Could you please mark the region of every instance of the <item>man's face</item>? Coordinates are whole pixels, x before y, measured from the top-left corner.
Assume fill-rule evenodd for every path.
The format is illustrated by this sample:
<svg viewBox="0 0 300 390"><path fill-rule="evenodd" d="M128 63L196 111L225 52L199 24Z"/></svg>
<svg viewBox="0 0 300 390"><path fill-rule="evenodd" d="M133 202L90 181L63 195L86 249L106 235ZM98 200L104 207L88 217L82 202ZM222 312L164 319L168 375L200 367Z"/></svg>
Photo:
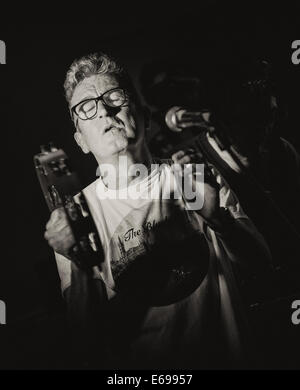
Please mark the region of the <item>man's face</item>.
<svg viewBox="0 0 300 390"><path fill-rule="evenodd" d="M75 140L85 153L92 152L98 161L111 157L114 155L122 153L131 148L137 148L144 135L144 119L142 114L133 101L129 98L125 105L118 107L107 107L102 100L98 101L98 110L96 115L92 119L82 120L74 114L74 118L76 127ZM116 77L109 75L94 75L84 79L75 88L70 104L70 108L86 99L95 98L112 89L118 87L122 88Z"/></svg>

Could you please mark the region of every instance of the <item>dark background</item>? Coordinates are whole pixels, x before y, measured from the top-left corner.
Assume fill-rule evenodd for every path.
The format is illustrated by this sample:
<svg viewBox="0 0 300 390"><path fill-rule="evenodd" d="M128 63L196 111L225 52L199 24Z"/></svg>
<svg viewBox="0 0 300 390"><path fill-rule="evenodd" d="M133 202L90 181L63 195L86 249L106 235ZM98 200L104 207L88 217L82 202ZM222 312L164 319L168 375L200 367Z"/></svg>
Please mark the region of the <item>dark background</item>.
<svg viewBox="0 0 300 390"><path fill-rule="evenodd" d="M45 224L50 216L39 187L33 165L33 155L39 152L39 145L52 141L65 150L79 174L84 185L95 179L96 165L93 160L81 154L73 139L73 130L64 97L63 84L66 71L73 60L85 54L97 51L110 51L119 57L128 68L138 88L141 72L144 66L156 60L182 61L200 68L204 62L212 61L217 69L222 70L222 64L255 57L268 59L274 64L281 87L281 94L288 110L288 118L282 135L300 151L299 125L300 79L300 67L291 63L291 43L300 37L297 17L300 13L297 6L283 4L276 5L266 4L230 6L214 1L203 3L199 2L199 10L186 7L182 4L166 11L142 5L146 9L105 17L99 13L98 18L84 19L84 23L36 24L14 24L0 27L0 38L7 44L7 65L0 66L1 90L1 139L3 212L2 223L2 252L0 266L0 298L7 303L7 326L0 326L1 349L0 368L68 368L64 350L67 342L67 333L62 314L63 307L59 287L59 281L53 256L43 237Z"/></svg>

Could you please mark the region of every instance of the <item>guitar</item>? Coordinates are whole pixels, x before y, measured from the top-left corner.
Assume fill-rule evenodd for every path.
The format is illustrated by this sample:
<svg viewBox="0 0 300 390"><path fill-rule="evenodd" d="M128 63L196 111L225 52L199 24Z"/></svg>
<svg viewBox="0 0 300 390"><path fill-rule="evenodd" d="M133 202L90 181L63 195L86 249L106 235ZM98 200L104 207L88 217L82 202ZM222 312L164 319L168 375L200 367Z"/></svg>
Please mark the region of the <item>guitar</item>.
<svg viewBox="0 0 300 390"><path fill-rule="evenodd" d="M81 269L89 269L96 265L100 267L104 259L103 251L97 230L86 200L77 174L73 171L68 158L64 151L55 147L52 142L47 145L41 146L41 153L34 155L34 164L38 179L45 199L50 212L58 208L64 208L67 218L75 240L75 243L70 250L69 255L76 265Z"/></svg>

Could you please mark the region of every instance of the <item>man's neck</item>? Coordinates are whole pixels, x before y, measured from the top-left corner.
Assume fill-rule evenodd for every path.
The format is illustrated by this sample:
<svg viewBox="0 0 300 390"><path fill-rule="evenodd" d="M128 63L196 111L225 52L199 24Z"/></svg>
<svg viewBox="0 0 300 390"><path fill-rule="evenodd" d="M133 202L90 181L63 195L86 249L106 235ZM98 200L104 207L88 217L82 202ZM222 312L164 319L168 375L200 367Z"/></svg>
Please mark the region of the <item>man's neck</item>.
<svg viewBox="0 0 300 390"><path fill-rule="evenodd" d="M125 151L106 158L97 159L100 171L101 177L104 183L108 188L117 190L122 188L126 188L133 180L142 179L149 174L151 166L153 160L150 152L145 144L138 150L132 150L128 149Z"/></svg>

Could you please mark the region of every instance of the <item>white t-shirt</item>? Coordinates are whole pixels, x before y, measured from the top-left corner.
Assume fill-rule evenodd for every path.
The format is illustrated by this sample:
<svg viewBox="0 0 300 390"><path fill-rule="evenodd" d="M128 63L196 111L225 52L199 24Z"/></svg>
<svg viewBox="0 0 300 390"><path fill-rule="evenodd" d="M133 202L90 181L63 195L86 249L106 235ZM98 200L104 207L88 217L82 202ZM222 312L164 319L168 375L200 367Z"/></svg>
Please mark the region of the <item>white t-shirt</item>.
<svg viewBox="0 0 300 390"><path fill-rule="evenodd" d="M105 260L101 268L94 266L94 277L102 279L105 284L109 301L115 302L118 296L126 296L127 304L122 307L114 304L114 319L113 328L119 320L119 327L132 328L131 322L136 312L136 305L130 306L130 300L145 303L145 309L139 321L138 331L130 339L130 358L138 360L142 356L145 362L168 359L172 350L177 354L185 354L188 368L195 362L197 367L210 367L220 349L230 347L232 354L239 354L239 335L227 285L218 259L226 255L217 235L209 228L211 240L208 244L203 234L203 221L197 212L186 210L186 202L182 197L178 199L168 199L168 192L174 191L177 183L171 166L166 164L161 167L153 170L150 175L137 184L139 189L130 188L134 194L138 193L134 200L123 195L125 190L108 190L100 178L89 185L83 191L98 230L105 256ZM217 180L220 185L220 205L227 208L234 218L248 218L241 209L233 193L224 184L218 175ZM62 255L55 254L63 292L71 283L71 262ZM149 190L156 194L155 199L148 198ZM222 342L226 347L221 347Z"/></svg>

